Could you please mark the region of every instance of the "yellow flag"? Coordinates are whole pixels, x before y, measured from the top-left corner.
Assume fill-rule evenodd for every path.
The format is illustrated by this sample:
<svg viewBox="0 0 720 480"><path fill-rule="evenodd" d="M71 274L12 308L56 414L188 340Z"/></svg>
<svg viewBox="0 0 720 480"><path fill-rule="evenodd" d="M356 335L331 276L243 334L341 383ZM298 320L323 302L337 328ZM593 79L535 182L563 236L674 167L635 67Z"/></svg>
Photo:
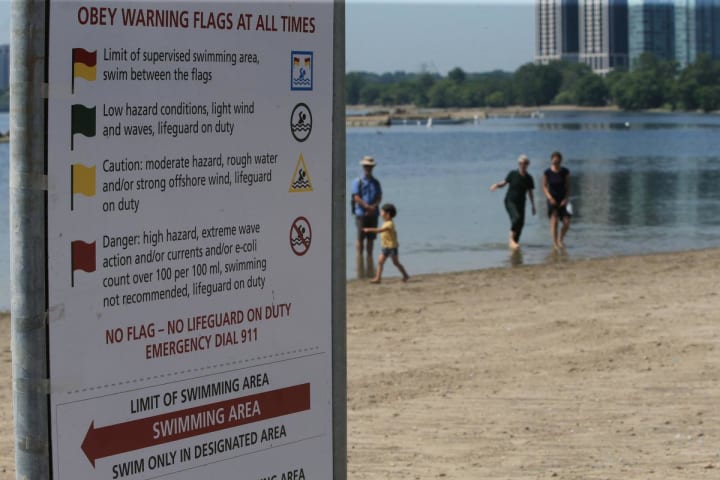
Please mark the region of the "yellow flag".
<svg viewBox="0 0 720 480"><path fill-rule="evenodd" d="M86 196L95 196L96 192L96 166L88 167L81 164L72 164L72 194L82 194Z"/></svg>
<svg viewBox="0 0 720 480"><path fill-rule="evenodd" d="M96 81L96 65L89 66L79 62L75 62L73 66L73 73L74 77L79 77L89 81Z"/></svg>

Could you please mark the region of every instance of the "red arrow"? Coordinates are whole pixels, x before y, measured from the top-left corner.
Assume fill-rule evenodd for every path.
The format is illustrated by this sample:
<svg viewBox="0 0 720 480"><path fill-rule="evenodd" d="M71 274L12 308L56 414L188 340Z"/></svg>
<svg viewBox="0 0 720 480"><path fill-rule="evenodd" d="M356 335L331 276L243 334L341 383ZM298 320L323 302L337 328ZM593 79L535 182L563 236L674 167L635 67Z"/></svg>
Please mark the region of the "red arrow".
<svg viewBox="0 0 720 480"><path fill-rule="evenodd" d="M81 447L94 468L96 459L107 457L221 430L304 411L310 410L310 383L294 386L224 401L108 426L96 428L92 421ZM236 418L230 418L233 411Z"/></svg>

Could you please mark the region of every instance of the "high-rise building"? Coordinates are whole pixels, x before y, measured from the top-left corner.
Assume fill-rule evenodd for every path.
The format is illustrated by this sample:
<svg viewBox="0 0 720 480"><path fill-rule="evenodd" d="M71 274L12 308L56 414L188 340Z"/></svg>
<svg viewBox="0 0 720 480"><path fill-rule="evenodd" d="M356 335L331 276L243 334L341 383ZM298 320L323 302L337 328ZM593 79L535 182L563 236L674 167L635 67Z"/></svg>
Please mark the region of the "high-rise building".
<svg viewBox="0 0 720 480"><path fill-rule="evenodd" d="M578 0L536 0L535 16L536 26L536 47L535 62L542 64L560 60L577 61L579 52L578 33Z"/></svg>
<svg viewBox="0 0 720 480"><path fill-rule="evenodd" d="M9 85L10 56L10 52L9 45L0 45L0 89L7 89Z"/></svg>
<svg viewBox="0 0 720 480"><path fill-rule="evenodd" d="M630 64L633 65L641 54L648 52L661 59L670 60L675 58L675 48L674 9L673 0L629 0L628 7L629 50Z"/></svg>
<svg viewBox="0 0 720 480"><path fill-rule="evenodd" d="M720 0L675 0L675 12L674 16L675 26L675 57L682 69L694 61L699 54L707 54L716 59L720 59Z"/></svg>
<svg viewBox="0 0 720 480"><path fill-rule="evenodd" d="M579 60L589 65L595 73L606 74L615 69L619 68L623 69L628 68L628 7L627 0L580 0L579 7Z"/></svg>

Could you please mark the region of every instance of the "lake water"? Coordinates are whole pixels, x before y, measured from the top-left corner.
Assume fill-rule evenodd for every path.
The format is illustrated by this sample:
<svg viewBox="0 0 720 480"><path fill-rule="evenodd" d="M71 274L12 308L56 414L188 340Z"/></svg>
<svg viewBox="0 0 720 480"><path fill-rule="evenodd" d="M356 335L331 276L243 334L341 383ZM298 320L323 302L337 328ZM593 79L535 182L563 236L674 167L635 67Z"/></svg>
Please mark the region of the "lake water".
<svg viewBox="0 0 720 480"><path fill-rule="evenodd" d="M395 203L399 212L396 220L401 246L401 260L411 274L453 271L604 256L720 247L720 117L703 115L550 113L541 119L485 119L476 125L434 126L394 126L386 128L347 129L347 188L360 173L359 158L371 154L378 162L375 174L382 183L385 201ZM572 200L576 214L567 241L567 254L559 256L552 252L544 200L540 191L541 176L554 149L562 151L572 179ZM511 257L506 246L509 224L503 205L504 190L491 193L488 188L514 168L520 152L531 157L530 173L535 177L538 215L533 218L528 211L521 255ZM8 144L0 144L0 308L9 308ZM355 228L348 217L348 276L353 276ZM0 114L0 131L8 131L8 114ZM387 275L398 275L389 264Z"/></svg>
<svg viewBox="0 0 720 480"><path fill-rule="evenodd" d="M396 204L401 260L411 274L453 271L603 256L693 249L720 246L720 116L604 113L556 113L540 119L492 119L461 126L395 126L379 129L349 129L347 134L348 184L361 173L357 162L365 154L374 156L379 163L374 172L384 188L384 200ZM538 216L532 217L528 208L520 255L510 256L507 246L509 222L503 206L504 190L489 192L489 185L504 178L522 152L531 158L530 171L535 180ZM553 253L544 197L540 189L542 174L554 149L563 152L565 166L571 170L572 191L571 198L576 215L566 241L568 248L564 256ZM348 276L354 268L354 227L348 219ZM391 265L387 273L398 275Z"/></svg>

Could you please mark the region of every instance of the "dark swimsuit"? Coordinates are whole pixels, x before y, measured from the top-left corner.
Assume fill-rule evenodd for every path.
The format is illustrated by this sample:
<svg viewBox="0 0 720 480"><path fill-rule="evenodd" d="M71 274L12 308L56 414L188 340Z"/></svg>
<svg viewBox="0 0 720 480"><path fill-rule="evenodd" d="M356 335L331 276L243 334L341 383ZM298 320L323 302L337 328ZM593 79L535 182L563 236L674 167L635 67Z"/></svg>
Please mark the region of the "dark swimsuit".
<svg viewBox="0 0 720 480"><path fill-rule="evenodd" d="M562 166L559 171L555 172L549 167L544 173L547 183L548 190L551 196L555 201L557 205L552 205L549 200L547 203L548 217L552 217L552 213L556 212L559 219L563 219L567 216L570 216L565 207L560 205L565 198L567 193L566 189L567 183L566 181L567 177L570 173L568 169Z"/></svg>

